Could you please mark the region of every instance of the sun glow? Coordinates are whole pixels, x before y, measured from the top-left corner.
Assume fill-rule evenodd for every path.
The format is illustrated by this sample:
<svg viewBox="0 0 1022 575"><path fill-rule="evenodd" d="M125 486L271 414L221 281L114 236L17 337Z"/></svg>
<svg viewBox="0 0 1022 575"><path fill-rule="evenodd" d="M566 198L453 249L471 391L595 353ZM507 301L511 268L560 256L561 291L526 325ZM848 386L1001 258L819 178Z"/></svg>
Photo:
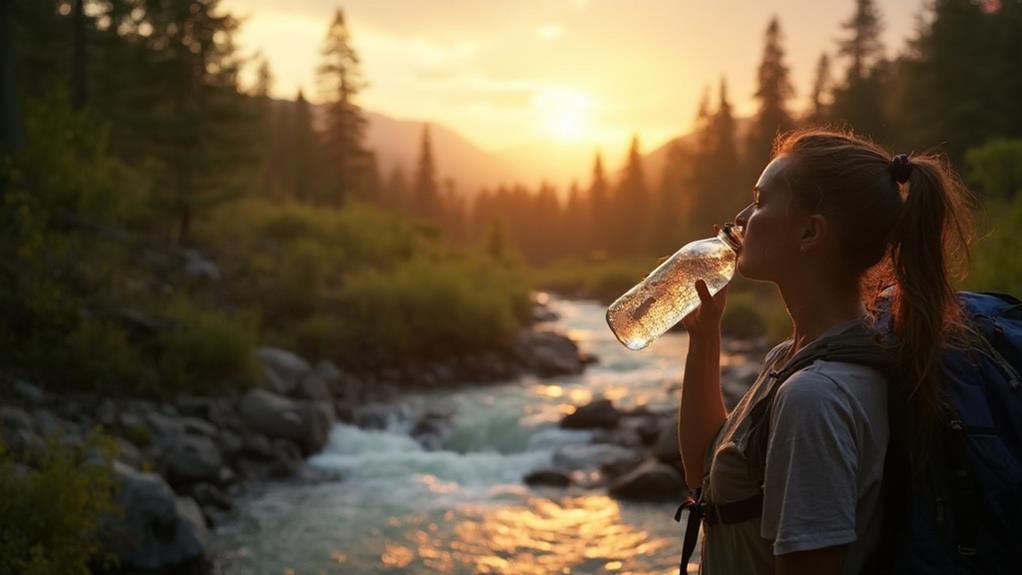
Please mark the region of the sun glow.
<svg viewBox="0 0 1022 575"><path fill-rule="evenodd" d="M578 140L586 136L589 128L589 118L592 102L588 95L577 91L568 89L557 88L543 90L534 97L532 103L546 134L556 139L568 141Z"/></svg>

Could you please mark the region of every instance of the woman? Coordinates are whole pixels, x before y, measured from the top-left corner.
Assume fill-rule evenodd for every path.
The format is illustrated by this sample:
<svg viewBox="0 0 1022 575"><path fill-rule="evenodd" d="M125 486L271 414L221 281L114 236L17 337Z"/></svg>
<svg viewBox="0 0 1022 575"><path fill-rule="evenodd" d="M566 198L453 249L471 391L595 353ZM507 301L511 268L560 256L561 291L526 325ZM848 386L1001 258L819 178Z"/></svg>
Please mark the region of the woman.
<svg viewBox="0 0 1022 575"><path fill-rule="evenodd" d="M748 278L777 284L793 324L793 335L768 353L758 379L731 413L726 413L720 390L720 321L726 302L726 288L711 298L703 282L696 283L702 304L683 321L691 336L679 410L680 444L688 485L701 487L705 501L715 506L753 501L753 517L735 522L703 522L702 574L859 574L878 545L882 527L881 482L889 439L888 405L891 401L892 422L911 421L905 435L912 463L926 459L928 433L939 408L938 381L933 369L938 351L961 327L951 282L952 270L967 248L971 225L965 189L950 170L933 156L893 156L879 146L848 133L811 129L785 134L775 142L773 157L753 189L753 202L735 218L746 234L737 270ZM897 346L894 356L897 378L863 364L819 360L797 371L776 387L763 465L753 465L750 443L750 411L769 390L770 375L813 341L868 327L877 294L889 286ZM906 413L894 412L894 405L904 405Z"/></svg>

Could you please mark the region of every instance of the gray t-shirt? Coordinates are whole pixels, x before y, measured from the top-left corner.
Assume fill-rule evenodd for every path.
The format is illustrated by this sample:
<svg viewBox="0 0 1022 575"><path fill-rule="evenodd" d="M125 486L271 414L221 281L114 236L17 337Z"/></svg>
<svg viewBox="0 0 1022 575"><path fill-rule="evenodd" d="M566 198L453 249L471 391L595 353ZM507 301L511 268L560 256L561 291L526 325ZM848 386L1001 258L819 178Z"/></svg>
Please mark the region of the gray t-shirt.
<svg viewBox="0 0 1022 575"><path fill-rule="evenodd" d="M886 384L883 374L871 368L854 364L819 360L792 375L778 389L772 410L763 491L763 516L735 524L704 525L700 571L701 575L764 574L774 573L774 556L849 543L842 570L845 575L860 573L866 560L879 543L882 525L880 488L888 439ZM789 339L771 350L756 381L728 416L708 448L702 489L714 504L738 501L755 495L761 486L750 476L743 453L749 429L747 417L754 403L768 391L769 371L782 367L779 362L792 343ZM852 320L829 328L822 336L840 333L861 320Z"/></svg>

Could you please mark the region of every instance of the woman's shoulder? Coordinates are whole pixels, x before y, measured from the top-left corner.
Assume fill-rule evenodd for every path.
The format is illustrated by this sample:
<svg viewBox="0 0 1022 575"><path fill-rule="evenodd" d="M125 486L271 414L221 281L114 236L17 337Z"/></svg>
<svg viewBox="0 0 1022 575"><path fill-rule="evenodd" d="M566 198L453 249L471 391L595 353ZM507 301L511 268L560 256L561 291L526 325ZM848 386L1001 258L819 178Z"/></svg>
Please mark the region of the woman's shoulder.
<svg viewBox="0 0 1022 575"><path fill-rule="evenodd" d="M819 359L808 366L794 373L777 388L777 400L797 408L836 409L861 414L867 417L886 413L887 388L887 378L881 371L869 366L848 362Z"/></svg>

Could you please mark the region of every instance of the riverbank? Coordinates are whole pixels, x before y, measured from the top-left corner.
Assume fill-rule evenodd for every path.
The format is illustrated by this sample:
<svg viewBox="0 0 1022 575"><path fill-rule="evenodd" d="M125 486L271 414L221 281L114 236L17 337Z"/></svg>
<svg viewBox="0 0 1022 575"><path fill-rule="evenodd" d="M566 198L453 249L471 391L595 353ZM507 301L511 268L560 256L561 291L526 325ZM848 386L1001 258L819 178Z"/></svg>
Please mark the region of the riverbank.
<svg viewBox="0 0 1022 575"><path fill-rule="evenodd" d="M216 545L227 575L276 575L291 569L296 573L340 571L352 575L386 572L500 573L513 572L603 572L607 564L635 573L662 573L677 565L681 528L672 519L681 494L667 481L654 497L643 485L637 496L609 487L623 476L612 460L645 462L659 445L677 444L665 433L676 428L677 388L683 376L687 334L671 332L640 352L624 349L606 328L602 303L551 298L551 306L561 317L549 326L571 335L583 349L601 358L583 373L546 378L529 375L485 386L466 386L405 393L384 426L360 427L355 424L336 424L323 450L308 460L310 468L344 475L345 481L295 485L264 484L241 499L237 516L216 530ZM732 406L756 372L764 350L762 345L725 338L722 357L725 400ZM573 411L590 411L583 406L601 404L606 399L617 423L604 427L563 424ZM535 474L545 469L553 472L545 479Z"/></svg>
<svg viewBox="0 0 1022 575"><path fill-rule="evenodd" d="M340 422L366 429L382 429L398 417L414 420L413 435L426 445L444 424L443 413L411 413L401 407L401 398L412 390L487 384L530 374L540 378L579 374L596 359L582 352L573 340L544 326L555 317L541 298L536 298L532 326L520 330L509 353L462 357L445 363L401 365L374 372L349 372L326 360L311 362L285 349L263 347L255 351L263 370L257 386L242 393L217 396L180 394L171 399L160 400L79 393L54 393L22 380L0 381L0 393L6 399L0 410L0 431L20 473L31 474L33 462L44 461L53 441L81 452L81 457L104 460L118 488L116 502L124 511L120 518L104 526L102 537L104 549L115 554L123 571L141 570L154 573L207 572L216 567L210 551L211 531L231 517L238 498L255 487L278 481L305 483L344 480L343 475L308 466L304 459L322 450L334 425ZM87 434L97 428L111 438L113 449L109 460L86 441Z"/></svg>

